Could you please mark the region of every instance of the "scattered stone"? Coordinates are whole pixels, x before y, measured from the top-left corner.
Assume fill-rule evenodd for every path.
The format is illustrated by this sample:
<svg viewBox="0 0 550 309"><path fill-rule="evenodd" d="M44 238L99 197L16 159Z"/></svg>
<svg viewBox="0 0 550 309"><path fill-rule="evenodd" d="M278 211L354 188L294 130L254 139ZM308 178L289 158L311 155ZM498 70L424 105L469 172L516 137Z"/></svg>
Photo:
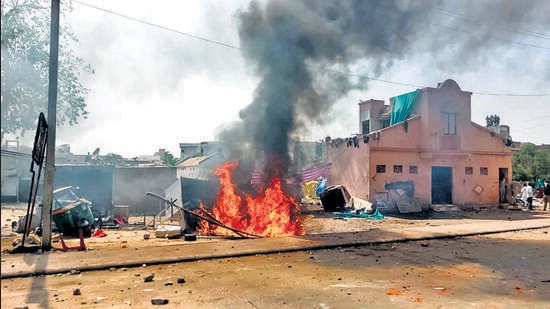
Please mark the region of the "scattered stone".
<svg viewBox="0 0 550 309"><path fill-rule="evenodd" d="M70 275L75 275L80 274L80 270L76 269L71 269L70 271Z"/></svg>
<svg viewBox="0 0 550 309"><path fill-rule="evenodd" d="M122 269L121 267L121 271L126 271L129 269L125 267L123 267Z"/></svg>
<svg viewBox="0 0 550 309"><path fill-rule="evenodd" d="M154 278L154 274L153 273L148 276L144 278L144 282L152 282Z"/></svg>
<svg viewBox="0 0 550 309"><path fill-rule="evenodd" d="M150 238L150 234L148 233L146 233L143 235L144 239L145 240L151 239Z"/></svg>
<svg viewBox="0 0 550 309"><path fill-rule="evenodd" d="M73 291L73 295L76 296L81 295L81 292L79 288L75 288Z"/></svg>
<svg viewBox="0 0 550 309"><path fill-rule="evenodd" d="M169 300L165 298L160 297L156 297L150 300L153 305L164 305L169 303Z"/></svg>
<svg viewBox="0 0 550 309"><path fill-rule="evenodd" d="M178 279L177 277L177 282L178 284L182 284L186 282L184 277L179 277Z"/></svg>
<svg viewBox="0 0 550 309"><path fill-rule="evenodd" d="M349 291L347 291L347 295L351 295L352 293Z"/></svg>
<svg viewBox="0 0 550 309"><path fill-rule="evenodd" d="M167 283L166 281L164 285L167 286L172 286L173 284L173 282L171 281L167 281Z"/></svg>
<svg viewBox="0 0 550 309"><path fill-rule="evenodd" d="M133 304L131 302L131 301L128 300L124 302L124 304L129 305Z"/></svg>
<svg viewBox="0 0 550 309"><path fill-rule="evenodd" d="M111 267L107 270L111 271L115 271L117 269L115 267Z"/></svg>

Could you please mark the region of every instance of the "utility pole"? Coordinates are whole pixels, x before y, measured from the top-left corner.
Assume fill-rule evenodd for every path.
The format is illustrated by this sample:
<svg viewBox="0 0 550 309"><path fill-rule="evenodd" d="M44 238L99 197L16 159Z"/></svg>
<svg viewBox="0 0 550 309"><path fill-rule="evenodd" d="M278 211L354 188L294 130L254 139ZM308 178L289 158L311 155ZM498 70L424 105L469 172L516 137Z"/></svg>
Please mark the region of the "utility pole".
<svg viewBox="0 0 550 309"><path fill-rule="evenodd" d="M51 7L50 47L49 72L48 106L47 117L48 129L46 155L46 160L44 184L44 195L42 217L43 234L42 235L42 251L51 251L52 219L52 212L55 166L56 121L57 91L58 67L59 31L60 7L60 0L51 0Z"/></svg>

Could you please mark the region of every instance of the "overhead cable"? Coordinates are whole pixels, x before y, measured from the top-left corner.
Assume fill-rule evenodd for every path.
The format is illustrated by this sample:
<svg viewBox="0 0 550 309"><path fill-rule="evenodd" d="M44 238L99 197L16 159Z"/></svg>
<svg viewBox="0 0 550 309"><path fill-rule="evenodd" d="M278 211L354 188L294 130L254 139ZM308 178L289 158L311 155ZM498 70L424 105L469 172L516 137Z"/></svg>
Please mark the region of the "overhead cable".
<svg viewBox="0 0 550 309"><path fill-rule="evenodd" d="M211 39L185 32L177 30L140 19L119 13L76 0L72 1L84 6L136 22L141 23L156 28L192 38L213 44L245 52L250 52L250 51L237 46ZM359 77L374 81L396 85L418 88L425 88L429 86L416 85L408 83L379 79L363 75L350 73L309 65L311 67L328 72L342 75ZM539 97L550 96L550 94L523 94L499 93L471 92L474 94L488 96L507 96L530 97ZM516 42L504 39L500 39L508 42L522 45L550 50L550 48ZM462 30L444 26L433 24L433 25L457 31L468 32Z"/></svg>

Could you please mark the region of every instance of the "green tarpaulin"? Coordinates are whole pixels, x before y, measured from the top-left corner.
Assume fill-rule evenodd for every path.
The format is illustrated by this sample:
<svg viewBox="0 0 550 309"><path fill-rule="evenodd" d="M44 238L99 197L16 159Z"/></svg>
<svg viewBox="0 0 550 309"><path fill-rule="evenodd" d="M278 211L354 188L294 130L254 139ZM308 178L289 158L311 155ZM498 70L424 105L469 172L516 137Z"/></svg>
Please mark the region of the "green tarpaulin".
<svg viewBox="0 0 550 309"><path fill-rule="evenodd" d="M390 102L392 103L392 109L390 121L390 125L393 125L403 121L407 118L411 109L415 102L417 96L420 90L416 90L416 91L404 94L396 97L390 98Z"/></svg>

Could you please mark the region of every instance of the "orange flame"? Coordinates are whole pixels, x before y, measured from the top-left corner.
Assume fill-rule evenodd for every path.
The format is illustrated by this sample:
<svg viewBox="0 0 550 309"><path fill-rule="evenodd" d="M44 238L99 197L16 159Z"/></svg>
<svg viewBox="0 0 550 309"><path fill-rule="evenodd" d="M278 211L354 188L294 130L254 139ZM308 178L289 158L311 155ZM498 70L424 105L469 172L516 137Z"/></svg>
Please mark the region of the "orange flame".
<svg viewBox="0 0 550 309"><path fill-rule="evenodd" d="M214 174L219 178L221 186L216 204L212 208L211 215L225 225L237 230L264 237L288 236L303 235L304 231L300 222L300 212L298 204L292 197L286 195L283 190L281 179L276 176L272 179L269 186L255 198L245 193L243 200L231 178L233 169L238 166L238 162L226 163L214 170ZM211 235L235 235L232 231L216 225L201 221L197 229L199 233ZM206 210L202 204L201 209Z"/></svg>

